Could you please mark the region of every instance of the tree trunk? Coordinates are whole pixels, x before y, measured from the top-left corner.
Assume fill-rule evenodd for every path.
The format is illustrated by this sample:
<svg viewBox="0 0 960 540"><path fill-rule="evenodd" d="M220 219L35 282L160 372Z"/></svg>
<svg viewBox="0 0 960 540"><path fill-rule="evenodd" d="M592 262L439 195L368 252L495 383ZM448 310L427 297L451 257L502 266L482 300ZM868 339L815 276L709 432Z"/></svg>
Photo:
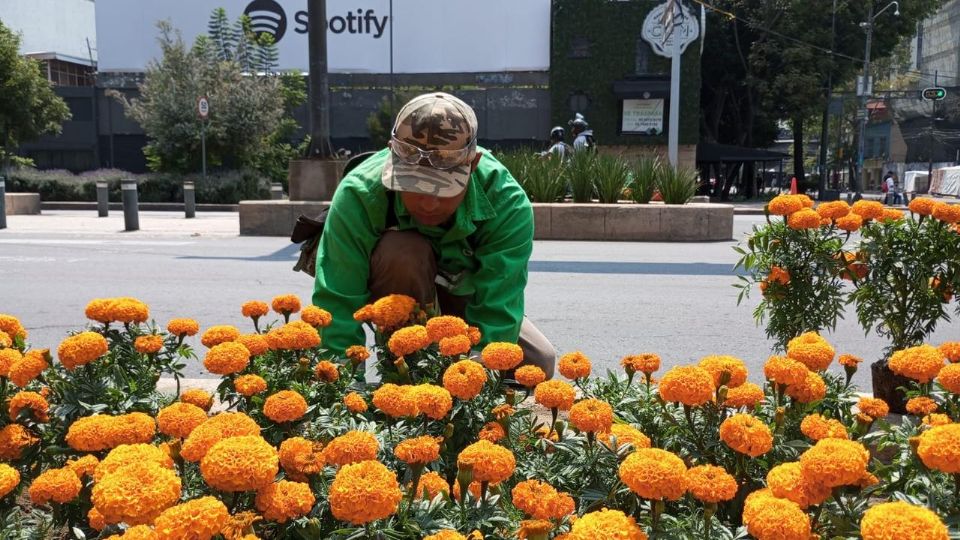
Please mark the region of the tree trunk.
<svg viewBox="0 0 960 540"><path fill-rule="evenodd" d="M805 192L806 188L804 164L804 121L802 117L795 117L792 122L793 126L794 148L794 176L797 179L800 192Z"/></svg>
<svg viewBox="0 0 960 540"><path fill-rule="evenodd" d="M326 0L308 0L308 17L309 33L308 37L309 57L309 114L311 141L309 151L309 157L316 159L329 159L333 154L330 138L328 58L326 22Z"/></svg>

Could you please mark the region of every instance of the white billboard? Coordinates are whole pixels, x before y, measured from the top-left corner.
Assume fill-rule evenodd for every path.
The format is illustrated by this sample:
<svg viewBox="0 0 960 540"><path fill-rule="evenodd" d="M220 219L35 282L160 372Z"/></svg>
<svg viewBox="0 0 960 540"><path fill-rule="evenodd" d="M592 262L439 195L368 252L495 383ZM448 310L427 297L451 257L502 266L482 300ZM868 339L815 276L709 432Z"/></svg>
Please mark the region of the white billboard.
<svg viewBox="0 0 960 540"><path fill-rule="evenodd" d="M495 72L504 71L544 71L549 69L550 43L550 0L327 0L328 62L330 72L353 73L390 73L392 48L393 72L398 73ZM308 71L307 0L96 0L96 15L99 70L107 72L142 72L150 61L159 55L156 22L168 19L189 44L206 31L211 11L224 6L231 21L246 13L252 18L255 30L275 35L279 54L280 69Z"/></svg>

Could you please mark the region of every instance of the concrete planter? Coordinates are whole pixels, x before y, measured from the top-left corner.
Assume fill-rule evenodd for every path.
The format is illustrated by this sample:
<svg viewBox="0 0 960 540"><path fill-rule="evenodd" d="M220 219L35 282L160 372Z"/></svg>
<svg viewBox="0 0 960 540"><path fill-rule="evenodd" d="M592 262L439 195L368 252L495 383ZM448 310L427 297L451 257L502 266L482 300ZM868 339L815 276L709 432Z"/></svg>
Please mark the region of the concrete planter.
<svg viewBox="0 0 960 540"><path fill-rule="evenodd" d="M5 193L5 206L7 215L36 215L41 214L41 199L39 193Z"/></svg>
<svg viewBox="0 0 960 540"><path fill-rule="evenodd" d="M303 159L301 160L291 160L288 166L289 198L293 201L330 201L339 182L345 161L339 160L321 160Z"/></svg>

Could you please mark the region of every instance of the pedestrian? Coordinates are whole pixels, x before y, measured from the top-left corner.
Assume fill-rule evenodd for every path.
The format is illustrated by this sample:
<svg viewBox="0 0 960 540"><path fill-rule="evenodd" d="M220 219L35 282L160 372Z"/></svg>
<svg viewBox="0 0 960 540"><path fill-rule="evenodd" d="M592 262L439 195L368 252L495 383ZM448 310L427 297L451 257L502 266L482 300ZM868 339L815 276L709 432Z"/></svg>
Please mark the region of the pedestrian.
<svg viewBox="0 0 960 540"><path fill-rule="evenodd" d="M477 143L478 123L474 110L454 95L437 92L414 97L398 113L388 147L369 157L343 178L333 197L318 246L313 303L331 312L334 322L323 331L324 345L336 353L364 341L364 333L352 314L364 305L391 294L406 294L421 303L437 306L442 314L459 316L480 329L482 337L479 347L491 342L516 342L523 350L525 364L537 365L551 378L557 354L552 344L524 315L524 291L527 281L527 266L532 250L534 229L532 207L524 191L506 168Z"/></svg>
<svg viewBox="0 0 960 540"><path fill-rule="evenodd" d="M593 130L589 129L589 125L581 113L576 113L575 118L569 121L569 124L572 128L572 133L574 137L573 148L574 152L589 151L596 152L596 145Z"/></svg>
<svg viewBox="0 0 960 540"><path fill-rule="evenodd" d="M884 194L883 204L900 204L902 201L900 195L897 191L896 184L896 174L892 171L888 171L882 181L881 189Z"/></svg>
<svg viewBox="0 0 960 540"><path fill-rule="evenodd" d="M556 157L565 162L573 152L572 147L565 142L565 130L560 126L556 126L551 129L550 136L551 147L546 151L541 153L541 157Z"/></svg>

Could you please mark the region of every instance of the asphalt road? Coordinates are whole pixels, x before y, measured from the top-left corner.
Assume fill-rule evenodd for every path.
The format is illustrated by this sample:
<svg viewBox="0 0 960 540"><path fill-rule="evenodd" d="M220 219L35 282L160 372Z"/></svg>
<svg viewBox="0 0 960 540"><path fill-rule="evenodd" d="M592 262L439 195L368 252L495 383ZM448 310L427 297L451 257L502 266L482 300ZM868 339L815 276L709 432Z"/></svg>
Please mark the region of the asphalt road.
<svg viewBox="0 0 960 540"><path fill-rule="evenodd" d="M215 324L234 324L245 330L253 327L240 314L240 303L254 298L269 301L274 294L295 293L308 300L313 282L307 275L291 271L297 248L282 238L238 237L228 231L211 234L179 229L118 235L114 230L83 232L76 228L24 227L17 223L0 233L0 312L18 316L30 332L32 345L54 349L65 334L86 324L82 309L92 297L135 296L150 304L152 317L163 326L172 317L195 317L205 327ZM762 365L771 352L771 344L752 318L757 296L738 306L736 300L733 242L697 244L660 243L536 242L526 295L527 314L563 353L579 349L593 359L596 372L617 368L622 355L650 351L662 355L665 366L692 362L707 354L731 354L748 362L753 380L762 379ZM878 358L885 343L873 335L865 336L852 315L829 338L839 351L855 354L870 360ZM940 327L931 343L960 339L960 321ZM734 220L738 239L763 217L739 216ZM861 370L856 380L864 389L869 387L867 370ZM204 376L201 365L190 365L188 376Z"/></svg>

